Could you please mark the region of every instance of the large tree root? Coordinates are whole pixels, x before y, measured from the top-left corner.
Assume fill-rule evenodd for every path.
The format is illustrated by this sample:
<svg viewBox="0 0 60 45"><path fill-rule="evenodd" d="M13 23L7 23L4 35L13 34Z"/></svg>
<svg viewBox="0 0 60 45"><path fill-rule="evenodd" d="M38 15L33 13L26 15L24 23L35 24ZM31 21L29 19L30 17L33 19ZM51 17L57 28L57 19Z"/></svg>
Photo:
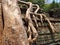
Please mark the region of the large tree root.
<svg viewBox="0 0 60 45"><path fill-rule="evenodd" d="M36 40L37 37L37 35L33 35L36 36L34 39L31 38L31 36L32 34L31 34L31 29L30 28L32 28L32 32L33 32L33 34L37 33L36 34L38 34L35 27L33 26L33 22L32 19L31 19L30 14L32 14L33 15L33 19L34 19L37 28L38 28L38 24L37 24L37 21L35 16L35 14L36 16L40 16L41 23L43 27L43 18L44 18L44 20L46 20L48 23L51 30L49 31L53 33L55 32L55 29L54 27L49 20L44 14L39 14L37 13L38 11L40 9L39 6L35 4L32 4L31 2L24 2L24 1L20 1L22 3L27 5L29 5L29 8L27 9L27 11L26 11L26 17L28 19L28 22L29 24L28 25L29 28L28 28L28 32L29 32L29 38L28 38L29 40ZM31 11L33 10L33 6L36 6L38 8L34 12ZM34 32L35 29L35 32ZM32 13L31 13L32 12Z"/></svg>
<svg viewBox="0 0 60 45"><path fill-rule="evenodd" d="M49 20L44 14L39 14L30 12L32 13L29 14L41 16L45 18L44 19L48 22L50 29L51 27L52 32L56 32L54 27ZM43 20L43 19L42 18L42 20Z"/></svg>
<svg viewBox="0 0 60 45"><path fill-rule="evenodd" d="M29 45L29 42L34 42L37 38L38 37L38 32L37 32L37 29L34 27L33 22L31 17L31 13L33 15L33 19L34 19L37 28L38 28L38 22L37 22L36 16L40 16L41 23L43 25L43 19L47 21L51 30L49 31L53 33L56 32L55 28L53 27L52 23L49 21L49 19L46 17L46 15L43 14L38 14L37 12L38 12L39 9L40 9L39 6L37 4L33 4L30 2L19 1L20 3L26 4L26 5L29 5L29 6L26 12L26 16L25 17L26 20L29 20L27 21L28 22L28 27L27 27L28 29L27 28L28 38L27 38L26 30L25 29L22 21L19 7L17 6L17 0L2 0L2 10L3 10L3 15L1 14L2 12L1 9L0 9L0 18L1 20L0 20L0 45ZM33 7L36 6L38 8L33 12ZM1 4L0 4L0 8L1 8ZM2 24L2 22L4 23ZM1 2L1 1L0 1ZM33 36L32 36L33 35ZM33 37L33 38L32 38Z"/></svg>
<svg viewBox="0 0 60 45"><path fill-rule="evenodd" d="M44 21L45 19L47 21L50 28L50 29L49 32L50 30L52 40L55 41L54 34L52 34L56 32L56 31L54 27L46 16L43 14L31 13L32 15L36 15L44 17ZM43 21L43 19L41 20Z"/></svg>
<svg viewBox="0 0 60 45"><path fill-rule="evenodd" d="M29 4L30 2L30 7L27 9L26 14L26 19L28 19L29 23L28 21L28 26L32 29L33 37L34 35L33 40L31 34L32 36L31 32L30 35L28 39L29 40L31 41L29 42L34 42L36 39L38 35L38 34L34 26L33 27L33 23L30 16L30 12L32 12L32 9L33 5L30 1ZM31 31L31 30L30 29L30 31Z"/></svg>
<svg viewBox="0 0 60 45"><path fill-rule="evenodd" d="M19 8L17 5L17 0L2 0L3 13L4 19L4 28L2 41L2 45L29 45L29 43L27 39L26 31L23 25L23 24L20 14L21 16Z"/></svg>
<svg viewBox="0 0 60 45"><path fill-rule="evenodd" d="M28 3L21 1L22 3L27 4L29 5L29 3L30 3L30 6L27 10L26 13L26 17L28 20L31 26L31 28L34 27L33 24L32 20L30 16L30 12L35 13L38 17L38 14L40 17L41 23L43 26L43 18L48 22L49 26L53 33L54 31L55 33L55 30L53 26L49 20L45 15L41 14L40 14L37 13L39 9L40 9L38 5L34 4L31 3L31 2L27 2ZM33 18L35 22L37 27L38 27L38 25L34 14L33 17ZM37 6L37 9L33 12L32 12L33 6ZM31 35L32 35L31 32L30 30L30 34ZM30 39L32 37L30 36L31 37L29 39L32 40ZM29 25L29 24L28 23L28 25ZM37 31L36 30L36 32L37 32ZM33 34L34 34L34 33L33 32ZM36 35L36 37L37 37L37 36Z"/></svg>

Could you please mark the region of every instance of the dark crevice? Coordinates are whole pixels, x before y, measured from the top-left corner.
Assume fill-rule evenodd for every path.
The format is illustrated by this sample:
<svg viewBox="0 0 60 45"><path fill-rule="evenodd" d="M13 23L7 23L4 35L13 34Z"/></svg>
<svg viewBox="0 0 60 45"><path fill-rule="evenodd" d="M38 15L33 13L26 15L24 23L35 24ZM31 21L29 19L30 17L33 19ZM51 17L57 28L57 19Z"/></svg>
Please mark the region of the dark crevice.
<svg viewBox="0 0 60 45"><path fill-rule="evenodd" d="M2 18L3 28L4 30L4 19L3 12L3 8L1 4L1 10Z"/></svg>

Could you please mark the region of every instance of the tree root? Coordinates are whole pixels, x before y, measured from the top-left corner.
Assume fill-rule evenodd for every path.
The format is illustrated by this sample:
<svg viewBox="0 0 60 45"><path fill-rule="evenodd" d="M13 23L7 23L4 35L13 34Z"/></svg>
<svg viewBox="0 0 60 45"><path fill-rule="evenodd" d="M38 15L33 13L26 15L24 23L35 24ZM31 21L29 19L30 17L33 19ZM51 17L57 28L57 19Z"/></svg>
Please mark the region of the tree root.
<svg viewBox="0 0 60 45"><path fill-rule="evenodd" d="M30 1L29 4L30 2L30 7L27 9L26 14L26 18L27 18L29 22L29 26L31 27L34 38L32 39L32 35L31 37L32 33L28 39L30 39L32 43L34 41L35 41L38 35L38 34L34 26L33 27L33 23L30 16L30 12L32 12L32 9L33 5Z"/></svg>
<svg viewBox="0 0 60 45"><path fill-rule="evenodd" d="M32 13L29 14L41 16L45 18L45 19L48 23L52 31L52 32L56 32L54 27L49 20L44 14L39 14L30 12Z"/></svg>
<svg viewBox="0 0 60 45"><path fill-rule="evenodd" d="M38 28L38 23L37 22L36 16L40 16L41 23L43 27L43 18L44 18L44 20L46 20L48 22L49 26L53 33L55 32L55 29L54 26L52 24L49 19L46 17L46 15L43 14L39 14L37 13L40 8L37 4L33 4L31 2L24 2L24 1L20 1L22 3L27 5L29 5L29 8L27 9L27 11L26 11L26 16L25 16L25 19L27 19L28 20L28 30L27 30L29 34L29 36L28 39L31 42L35 41L37 38L38 37L38 34L36 28L34 27L32 19L31 19L31 14L33 15L33 19L34 19L36 26ZM31 11L33 10L33 6L36 6L38 8L34 12ZM32 35L35 37L32 39ZM31 29L33 30L31 31ZM34 33L32 34L32 33Z"/></svg>

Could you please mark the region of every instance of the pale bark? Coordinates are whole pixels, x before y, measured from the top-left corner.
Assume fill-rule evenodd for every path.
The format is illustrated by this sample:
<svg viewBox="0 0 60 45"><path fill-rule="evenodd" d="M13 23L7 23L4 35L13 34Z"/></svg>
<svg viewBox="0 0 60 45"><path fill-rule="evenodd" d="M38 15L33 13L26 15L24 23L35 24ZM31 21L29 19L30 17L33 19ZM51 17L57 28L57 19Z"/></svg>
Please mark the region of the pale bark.
<svg viewBox="0 0 60 45"><path fill-rule="evenodd" d="M0 45L1 45L2 41L3 29L3 24L2 13L1 2L0 4Z"/></svg>
<svg viewBox="0 0 60 45"><path fill-rule="evenodd" d="M40 16L44 17L44 21L45 20L48 22L49 26L52 31L52 32L56 32L55 28L54 27L50 21L49 18L45 17L47 16L43 14L34 13L30 12L30 14Z"/></svg>
<svg viewBox="0 0 60 45"><path fill-rule="evenodd" d="M2 45L29 45L29 43L27 39L26 30L24 28L22 20L20 14L21 16L19 8L17 4L17 0L2 0L3 13L4 19L4 29L3 34Z"/></svg>
<svg viewBox="0 0 60 45"><path fill-rule="evenodd" d="M30 2L27 2L30 4L29 7L26 12L26 17L28 20L28 28L29 26L32 30L33 31L29 30L27 31L30 31L29 38L28 37L29 42L33 43L37 38L38 37L38 33L36 29L33 24L33 22L30 16L30 12L32 12L33 6L34 5ZM32 38L31 34L32 36L33 34L33 40ZM31 33L32 31L32 35Z"/></svg>

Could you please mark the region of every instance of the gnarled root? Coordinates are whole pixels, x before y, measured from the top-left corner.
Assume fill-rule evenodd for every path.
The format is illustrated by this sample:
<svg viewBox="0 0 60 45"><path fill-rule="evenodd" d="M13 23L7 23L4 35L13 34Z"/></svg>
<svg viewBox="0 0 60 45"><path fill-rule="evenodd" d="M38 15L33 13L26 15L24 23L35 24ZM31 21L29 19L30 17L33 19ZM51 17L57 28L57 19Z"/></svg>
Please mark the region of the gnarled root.
<svg viewBox="0 0 60 45"><path fill-rule="evenodd" d="M31 5L30 6L27 10L26 13L26 18L27 18L29 22L28 22L31 29L32 29L32 33L31 35L31 30L30 33L28 40L32 40L30 42L31 42L35 41L38 35L38 34L35 28L32 23L33 23L30 16L30 12L32 12L32 6L33 6L31 2L27 2ZM32 39L32 36L30 36L33 34L34 38Z"/></svg>

